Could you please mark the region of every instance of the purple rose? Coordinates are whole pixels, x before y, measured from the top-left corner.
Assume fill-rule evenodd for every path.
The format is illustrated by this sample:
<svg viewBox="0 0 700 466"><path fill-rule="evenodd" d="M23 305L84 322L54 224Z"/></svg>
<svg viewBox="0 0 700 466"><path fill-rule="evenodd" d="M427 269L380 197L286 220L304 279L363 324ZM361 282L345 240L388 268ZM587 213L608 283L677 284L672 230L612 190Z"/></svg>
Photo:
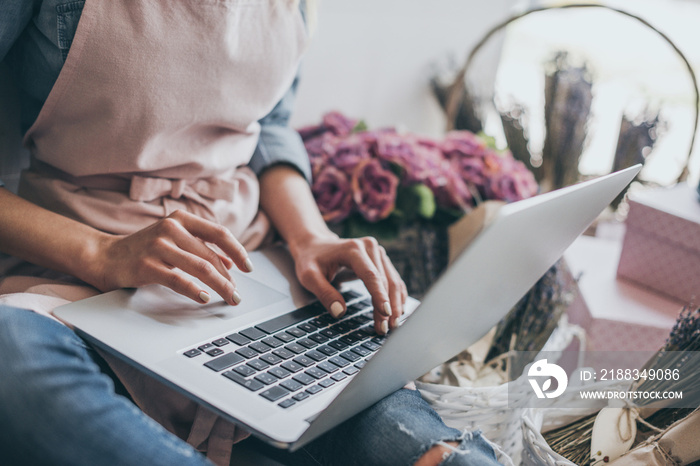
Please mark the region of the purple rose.
<svg viewBox="0 0 700 466"><path fill-rule="evenodd" d="M360 134L353 134L341 139L340 139L335 147L335 152L329 160L331 164L349 174L353 172L358 163L362 161L371 158L366 141Z"/></svg>
<svg viewBox="0 0 700 466"><path fill-rule="evenodd" d="M461 131L452 131L447 134L445 138L440 144L442 150L446 157L451 158L469 156L482 157L487 148L486 142L470 131L463 130Z"/></svg>
<svg viewBox="0 0 700 466"><path fill-rule="evenodd" d="M503 166L503 170L499 171L489 178L489 182L486 188L487 197L491 199L497 199L512 202L534 196L538 190L538 186L534 176L521 161L514 160L511 155L511 160L508 160Z"/></svg>
<svg viewBox="0 0 700 466"><path fill-rule="evenodd" d="M358 120L349 118L336 111L326 113L323 117L322 124L324 128L337 136L346 136L350 134L357 124Z"/></svg>
<svg viewBox="0 0 700 466"><path fill-rule="evenodd" d="M390 171L384 168L378 159L367 159L360 162L355 168L352 180L353 197L358 210L367 221L374 222L381 220L389 216L395 207L396 191L399 181L397 177Z"/></svg>
<svg viewBox="0 0 700 466"><path fill-rule="evenodd" d="M444 160L438 169L425 179L424 183L430 188L434 195L438 206L467 212L473 203L473 199L471 194L467 185L449 161Z"/></svg>
<svg viewBox="0 0 700 466"><path fill-rule="evenodd" d="M402 170L402 180L405 185L424 181L429 176L438 170L443 158L442 154L438 148L427 144L428 140L410 136L393 133L385 133L377 136L375 146L376 156L381 160L398 165Z"/></svg>
<svg viewBox="0 0 700 466"><path fill-rule="evenodd" d="M335 167L327 165L319 171L318 175L314 177L314 181L312 187L312 191L319 209L322 214L325 221L331 223L337 223L345 219L351 212L353 204L352 191L349 177L344 173Z"/></svg>

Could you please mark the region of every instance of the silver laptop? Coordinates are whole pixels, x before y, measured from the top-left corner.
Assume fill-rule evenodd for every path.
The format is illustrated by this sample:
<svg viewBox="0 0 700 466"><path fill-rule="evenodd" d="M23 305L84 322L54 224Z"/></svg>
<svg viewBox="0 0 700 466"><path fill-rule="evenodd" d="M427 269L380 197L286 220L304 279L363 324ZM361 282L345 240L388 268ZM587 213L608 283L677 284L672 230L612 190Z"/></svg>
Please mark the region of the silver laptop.
<svg viewBox="0 0 700 466"><path fill-rule="evenodd" d="M87 339L150 374L273 445L295 450L471 345L501 319L640 170L639 166L502 207L431 287L420 306L414 299L408 305L414 312L385 338L373 333L371 303L360 281L346 283L340 288L349 306L346 316L337 322L296 281L292 262L283 247L250 254L257 270L250 274L234 273L244 299L237 308L220 301L201 306L160 286L115 291L58 308L55 313Z"/></svg>

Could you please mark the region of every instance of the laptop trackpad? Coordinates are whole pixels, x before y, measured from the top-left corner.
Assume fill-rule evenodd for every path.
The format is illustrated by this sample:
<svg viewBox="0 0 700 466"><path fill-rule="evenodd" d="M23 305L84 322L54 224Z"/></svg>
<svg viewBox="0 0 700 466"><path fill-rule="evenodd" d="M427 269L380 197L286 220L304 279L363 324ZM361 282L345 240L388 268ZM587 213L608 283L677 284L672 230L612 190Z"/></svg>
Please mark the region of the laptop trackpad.
<svg viewBox="0 0 700 466"><path fill-rule="evenodd" d="M136 313L163 323L174 325L180 325L187 321L204 319L206 320L215 317L226 320L236 318L289 298L290 297L258 281L240 274L236 278L237 287L242 298L241 304L232 307L226 303L215 293L206 286L212 297L212 302L205 305L199 304L163 286L153 285L138 290L131 299L128 307Z"/></svg>

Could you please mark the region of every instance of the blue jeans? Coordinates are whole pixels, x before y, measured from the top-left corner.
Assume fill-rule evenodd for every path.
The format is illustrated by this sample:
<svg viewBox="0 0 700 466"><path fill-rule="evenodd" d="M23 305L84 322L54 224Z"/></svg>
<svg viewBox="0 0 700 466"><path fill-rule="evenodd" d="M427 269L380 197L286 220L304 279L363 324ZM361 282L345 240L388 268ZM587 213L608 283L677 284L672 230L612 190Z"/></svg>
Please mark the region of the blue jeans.
<svg viewBox="0 0 700 466"><path fill-rule="evenodd" d="M0 306L0 464L103 465L201 465L210 464L199 452L149 418L132 403L103 360L75 333L57 322L29 311ZM465 434L447 427L415 390L400 390L336 428L298 452L291 454L260 445L259 448L286 464L412 464L435 443L454 440L460 442L460 449L442 463L447 466L469 464L482 465L497 464L493 451L479 434Z"/></svg>

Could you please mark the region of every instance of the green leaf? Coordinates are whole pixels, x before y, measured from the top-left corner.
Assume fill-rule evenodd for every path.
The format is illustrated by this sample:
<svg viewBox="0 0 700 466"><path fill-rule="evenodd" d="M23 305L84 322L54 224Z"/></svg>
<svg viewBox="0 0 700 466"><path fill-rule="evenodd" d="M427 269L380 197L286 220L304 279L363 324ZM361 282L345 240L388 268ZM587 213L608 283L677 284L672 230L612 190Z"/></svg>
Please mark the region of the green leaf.
<svg viewBox="0 0 700 466"><path fill-rule="evenodd" d="M436 202L433 193L428 187L421 183L412 185L407 187L400 187L397 193L396 206L395 214L399 217L409 220L418 217L428 219L432 218L436 210Z"/></svg>
<svg viewBox="0 0 700 466"><path fill-rule="evenodd" d="M358 122L352 130L353 133L362 132L360 131L365 131L369 128L364 120L359 120Z"/></svg>

